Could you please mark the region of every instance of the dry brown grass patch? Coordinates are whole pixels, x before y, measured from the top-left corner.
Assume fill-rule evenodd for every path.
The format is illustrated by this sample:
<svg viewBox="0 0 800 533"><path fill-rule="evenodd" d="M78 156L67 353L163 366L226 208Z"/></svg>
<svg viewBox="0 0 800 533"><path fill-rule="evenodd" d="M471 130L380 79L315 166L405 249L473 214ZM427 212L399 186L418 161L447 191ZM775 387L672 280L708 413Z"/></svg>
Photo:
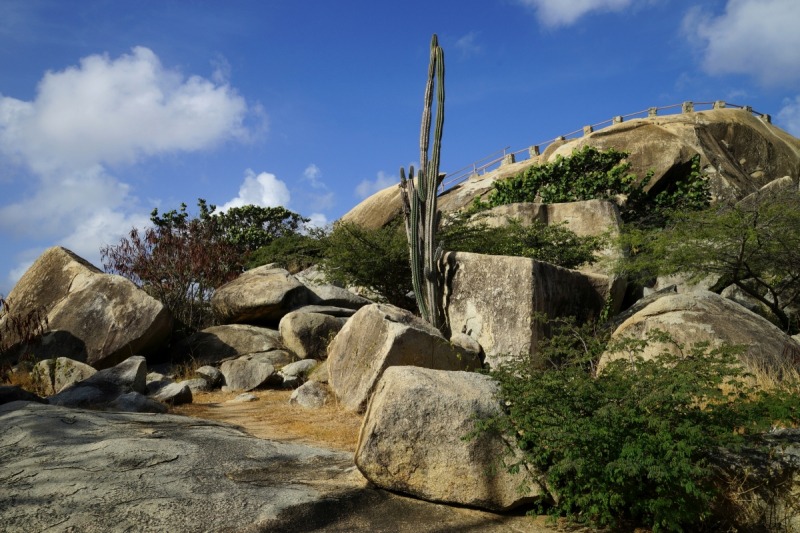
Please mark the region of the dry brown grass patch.
<svg viewBox="0 0 800 533"><path fill-rule="evenodd" d="M306 409L302 407L289 405L290 390L262 390L250 392L258 397L259 401L226 403L241 393L216 391L195 394L193 403L170 408L172 413L230 423L240 426L251 435L261 438L323 447L343 451L354 452L363 416L344 410L337 401L317 410Z"/></svg>

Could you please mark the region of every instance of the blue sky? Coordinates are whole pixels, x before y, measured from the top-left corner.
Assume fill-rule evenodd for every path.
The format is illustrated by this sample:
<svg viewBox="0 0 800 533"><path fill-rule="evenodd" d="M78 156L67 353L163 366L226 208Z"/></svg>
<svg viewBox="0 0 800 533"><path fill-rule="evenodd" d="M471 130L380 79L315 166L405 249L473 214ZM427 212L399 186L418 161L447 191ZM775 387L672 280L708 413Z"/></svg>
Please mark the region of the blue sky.
<svg viewBox="0 0 800 533"><path fill-rule="evenodd" d="M510 145L514 151L617 115L684 101L728 100L772 115L776 124L800 136L800 0L490 0L374 2L286 1L136 1L0 0L0 292L5 293L44 248L60 243L99 265L99 247L148 222L152 207L168 210L184 202L193 208L199 196L221 207L240 204L284 205L320 223L335 220L372 192L396 182L399 167L418 161L418 136L431 33L437 32L445 53L447 97L441 171L452 171Z"/></svg>

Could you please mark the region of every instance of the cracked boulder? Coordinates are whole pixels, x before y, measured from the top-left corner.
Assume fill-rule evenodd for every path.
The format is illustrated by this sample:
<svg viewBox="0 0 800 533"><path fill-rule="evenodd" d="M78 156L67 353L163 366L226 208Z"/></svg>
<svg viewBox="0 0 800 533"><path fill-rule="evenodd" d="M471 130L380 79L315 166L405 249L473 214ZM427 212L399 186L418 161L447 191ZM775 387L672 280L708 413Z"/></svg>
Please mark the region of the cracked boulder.
<svg viewBox="0 0 800 533"><path fill-rule="evenodd" d="M498 396L499 389L489 376L467 372L451 372L413 367L392 367L385 371L371 400L360 432L354 459L358 468L367 479L379 487L408 494L431 501L470 506L499 511L510 509L536 500L543 492L534 475L525 468L513 476L500 467L495 474L486 475L491 464L503 456L508 444L505 438L494 434L484 434L466 441L462 438L474 430L476 418L483 419L503 411ZM524 482L532 490L524 496L519 493L518 488Z"/></svg>
<svg viewBox="0 0 800 533"><path fill-rule="evenodd" d="M8 297L11 313L23 315L36 310L43 311L48 323L48 330L39 346L25 349L40 360L64 357L88 364L97 369L109 368L134 354L147 356L160 350L170 337L173 321L171 314L162 304L138 288L130 281L120 276L106 274L72 252L62 247L53 247L45 251L26 272L14 287Z"/></svg>
<svg viewBox="0 0 800 533"><path fill-rule="evenodd" d="M363 412L377 382L387 368L395 366L416 366L441 370L472 370L481 367L481 361L477 355L451 343L427 322L400 308L383 304L372 304L361 309L347 322L329 346L328 353L329 384L345 409Z"/></svg>

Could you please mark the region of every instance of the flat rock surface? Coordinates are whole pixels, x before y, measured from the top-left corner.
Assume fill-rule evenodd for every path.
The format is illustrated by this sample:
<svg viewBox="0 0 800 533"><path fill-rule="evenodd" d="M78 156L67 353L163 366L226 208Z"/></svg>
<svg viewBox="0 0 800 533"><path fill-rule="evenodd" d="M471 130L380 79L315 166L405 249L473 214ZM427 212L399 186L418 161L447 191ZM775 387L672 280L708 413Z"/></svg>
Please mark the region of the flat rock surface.
<svg viewBox="0 0 800 533"><path fill-rule="evenodd" d="M369 487L354 467L351 454L295 444L288 444L255 438L232 425L182 416L96 412L17 402L0 407L0 513L3 531L10 533L40 531L122 532L127 531L176 533L204 531L217 532L346 532L355 531L392 532L544 532L553 530L523 516L506 516L418 501Z"/></svg>

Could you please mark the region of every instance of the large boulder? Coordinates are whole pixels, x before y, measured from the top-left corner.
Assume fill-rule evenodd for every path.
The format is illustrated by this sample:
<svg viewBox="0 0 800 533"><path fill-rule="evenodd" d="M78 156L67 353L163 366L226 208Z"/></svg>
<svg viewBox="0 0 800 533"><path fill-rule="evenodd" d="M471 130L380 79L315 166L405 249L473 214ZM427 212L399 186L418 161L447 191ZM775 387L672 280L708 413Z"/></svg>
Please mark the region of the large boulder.
<svg viewBox="0 0 800 533"><path fill-rule="evenodd" d="M279 330L285 346L289 350L301 359L322 359L326 357L328 345L335 335L342 329L342 325L335 317L318 313L292 312L282 318L279 325Z"/></svg>
<svg viewBox="0 0 800 533"><path fill-rule="evenodd" d="M159 302L138 288L130 281L120 276L106 274L65 248L55 246L45 251L19 280L7 298L13 313L22 315L35 310L44 310L49 329L40 345L29 349L37 359L42 360L63 357L86 363L98 369L111 367L133 354L148 355L160 349L170 336L173 322L170 312Z"/></svg>
<svg viewBox="0 0 800 533"><path fill-rule="evenodd" d="M669 333L676 342L691 348L693 343L707 341L714 347L724 344L748 346L739 359L745 368L752 371L766 372L774 377L779 376L786 363L784 355L787 346L796 353L800 351L800 344L767 320L736 303L709 291L700 291L662 297L633 315L618 326L613 335L617 338L623 336L644 339L649 332L657 329ZM667 349L675 349L668 345L651 343L641 355L647 360ZM601 358L600 366L625 355L607 353Z"/></svg>
<svg viewBox="0 0 800 533"><path fill-rule="evenodd" d="M81 381L97 373L97 370L86 364L63 357L52 360L47 360L41 361L35 365L31 373L32 378L38 382L47 395L55 394L74 382Z"/></svg>
<svg viewBox="0 0 800 533"><path fill-rule="evenodd" d="M712 194L719 199L726 198L741 199L768 183L785 176L797 177L800 173L800 140L777 127L739 109L720 109L684 114L636 119L607 127L583 137L550 144L541 156L500 167L484 174L477 174L447 190L439 196L438 205L445 213L459 210L470 205L476 196L486 197L495 181L513 176L535 164L554 161L557 155L568 156L575 150L589 144L603 150L612 147L620 151L630 151L631 172L643 177L651 167L655 173L647 188L658 192L690 171L692 158L699 153L701 168L711 176ZM372 228L383 227L401 214L400 187L393 185L367 198L342 217L343 221L356 223Z"/></svg>
<svg viewBox="0 0 800 533"><path fill-rule="evenodd" d="M379 487L410 494L427 500L503 511L530 502L543 492L532 474L523 466L518 474L509 474L501 467L492 475L487 474L492 464L501 459L509 445L507 438L494 434L484 434L465 441L462 437L474 431L476 419L484 419L502 412L498 386L486 375L464 372L446 372L416 367L392 367L385 371L370 402L360 433L355 454L355 463L364 476ZM525 482L532 491L522 496L517 488Z"/></svg>
<svg viewBox="0 0 800 533"><path fill-rule="evenodd" d="M537 221L546 225L555 225L564 224L579 237L598 236L605 234L617 235L622 223L617 205L609 200L596 199L584 201L548 204L532 203L515 203L496 207L479 216L491 227L507 224L509 219L518 219L523 225L530 225ZM599 251L598 257L601 261L591 265L586 264L576 268L579 272L609 276L609 293L612 298L613 311L618 312L623 302L627 285L627 276L613 272L613 260L620 258L624 252L611 244ZM606 265L612 265L611 269Z"/></svg>
<svg viewBox="0 0 800 533"><path fill-rule="evenodd" d="M334 338L328 349L329 384L345 409L361 412L366 406L376 384L385 370L393 366L416 366L444 370L460 370L481 368L481 361L476 356L448 342L437 329L409 312L393 306L381 304L372 304L359 310Z"/></svg>
<svg viewBox="0 0 800 533"><path fill-rule="evenodd" d="M75 383L58 393L48 398L50 404L68 407L104 407L121 395L131 392L145 393L147 387L146 382L147 369L145 357L139 356L133 356L114 367L100 371L86 379Z"/></svg>
<svg viewBox="0 0 800 533"><path fill-rule="evenodd" d="M226 359L268 353L283 348L283 344L278 330L258 326L242 324L229 324L231 325L214 326L200 331L181 341L171 350L173 360L190 356L196 361L204 365L215 363Z"/></svg>
<svg viewBox="0 0 800 533"><path fill-rule="evenodd" d="M268 324L277 323L282 317L293 309L308 304L310 291L286 270L265 265L248 271L215 291L211 301L214 312L221 322L225 324L237 323Z"/></svg>
<svg viewBox="0 0 800 533"><path fill-rule="evenodd" d="M465 333L477 341L484 350L487 362L494 366L505 355L535 353L539 340L550 333L548 326L532 320L534 313L545 312L549 318L574 316L581 323L599 316L607 298L610 284L608 277L596 274L587 274L522 257L493 256L452 251L444 256L446 282L447 286L444 309L452 331Z"/></svg>
<svg viewBox="0 0 800 533"><path fill-rule="evenodd" d="M280 381L273 366L269 364L260 362L240 360L223 362L220 369L224 377L227 389L231 391L249 391L266 385L271 382Z"/></svg>

